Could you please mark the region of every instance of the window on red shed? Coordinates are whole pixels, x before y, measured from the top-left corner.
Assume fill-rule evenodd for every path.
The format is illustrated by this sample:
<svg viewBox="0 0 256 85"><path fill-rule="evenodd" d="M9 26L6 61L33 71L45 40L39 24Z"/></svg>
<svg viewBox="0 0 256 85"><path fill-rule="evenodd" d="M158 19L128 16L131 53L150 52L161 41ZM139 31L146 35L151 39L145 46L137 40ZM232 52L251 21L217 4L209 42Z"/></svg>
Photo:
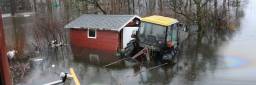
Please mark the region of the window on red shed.
<svg viewBox="0 0 256 85"><path fill-rule="evenodd" d="M88 38L96 38L96 29L88 29Z"/></svg>

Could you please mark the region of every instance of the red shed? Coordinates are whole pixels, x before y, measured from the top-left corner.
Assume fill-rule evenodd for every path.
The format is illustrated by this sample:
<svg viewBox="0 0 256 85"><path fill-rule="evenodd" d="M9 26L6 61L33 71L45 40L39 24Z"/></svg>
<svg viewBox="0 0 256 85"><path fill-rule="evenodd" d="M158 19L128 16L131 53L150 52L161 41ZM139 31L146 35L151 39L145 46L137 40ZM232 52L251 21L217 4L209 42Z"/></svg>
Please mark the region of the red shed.
<svg viewBox="0 0 256 85"><path fill-rule="evenodd" d="M66 29L70 29L70 35L71 45L76 47L80 47L94 49L106 51L111 52L116 52L121 49L125 48L126 44L133 38L130 37L133 31L138 29L140 23L140 19L138 16L134 15L91 15L85 14L76 19L65 26Z"/></svg>

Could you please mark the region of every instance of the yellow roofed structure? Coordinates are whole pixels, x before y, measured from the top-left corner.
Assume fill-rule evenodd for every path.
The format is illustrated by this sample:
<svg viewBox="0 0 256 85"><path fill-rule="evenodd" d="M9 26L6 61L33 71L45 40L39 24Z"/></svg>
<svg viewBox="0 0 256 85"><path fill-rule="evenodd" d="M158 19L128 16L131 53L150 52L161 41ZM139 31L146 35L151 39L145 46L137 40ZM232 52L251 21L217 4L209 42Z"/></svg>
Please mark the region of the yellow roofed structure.
<svg viewBox="0 0 256 85"><path fill-rule="evenodd" d="M169 26L173 24L178 22L179 21L173 18L160 16L158 15L155 15L151 16L142 18L142 21L156 24L165 26Z"/></svg>

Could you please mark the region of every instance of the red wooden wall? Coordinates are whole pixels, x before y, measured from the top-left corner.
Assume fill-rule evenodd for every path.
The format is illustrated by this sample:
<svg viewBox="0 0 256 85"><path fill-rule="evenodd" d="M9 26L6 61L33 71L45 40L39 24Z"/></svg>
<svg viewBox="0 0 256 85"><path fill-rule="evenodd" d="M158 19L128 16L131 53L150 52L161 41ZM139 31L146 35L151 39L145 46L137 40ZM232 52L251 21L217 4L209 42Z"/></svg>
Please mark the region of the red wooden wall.
<svg viewBox="0 0 256 85"><path fill-rule="evenodd" d="M90 38L88 38L87 31L86 29L70 29L70 34L71 44L74 46L87 48L101 50L111 52L116 52L119 47L120 42L119 39L119 33L114 31L109 31L97 30L96 35L96 39Z"/></svg>
<svg viewBox="0 0 256 85"><path fill-rule="evenodd" d="M6 85L11 85L11 80L9 66L8 60L6 54L5 41L4 36L3 25L1 10L0 11L0 72L1 76L0 77L4 78L3 79L3 84Z"/></svg>

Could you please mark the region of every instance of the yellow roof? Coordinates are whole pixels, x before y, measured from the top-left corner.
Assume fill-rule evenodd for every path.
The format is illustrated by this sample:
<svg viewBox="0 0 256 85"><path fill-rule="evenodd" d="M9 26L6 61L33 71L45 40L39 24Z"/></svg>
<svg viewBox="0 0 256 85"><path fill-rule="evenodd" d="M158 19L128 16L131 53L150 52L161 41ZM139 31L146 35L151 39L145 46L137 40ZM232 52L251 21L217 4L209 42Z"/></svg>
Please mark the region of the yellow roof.
<svg viewBox="0 0 256 85"><path fill-rule="evenodd" d="M166 17L155 15L151 16L142 18L142 21L147 22L148 22L161 25L165 26L169 26L173 24L178 22L179 21L173 18Z"/></svg>

